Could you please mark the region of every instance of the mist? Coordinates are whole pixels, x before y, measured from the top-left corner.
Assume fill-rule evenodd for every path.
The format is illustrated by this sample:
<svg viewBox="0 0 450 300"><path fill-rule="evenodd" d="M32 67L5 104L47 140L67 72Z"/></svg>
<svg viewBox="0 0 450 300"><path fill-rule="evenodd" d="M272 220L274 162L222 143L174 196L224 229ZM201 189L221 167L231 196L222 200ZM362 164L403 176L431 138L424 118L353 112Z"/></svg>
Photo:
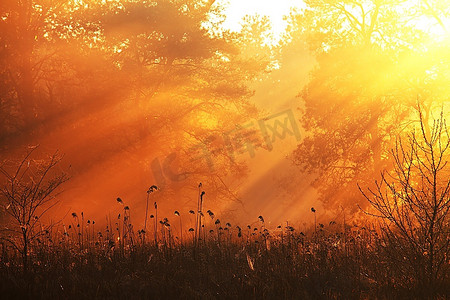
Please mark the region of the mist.
<svg viewBox="0 0 450 300"><path fill-rule="evenodd" d="M424 15L419 26L412 26L416 36L395 30L390 19L371 20L384 30L384 38L375 32L369 42L356 23L332 32L326 23L315 23L323 9L346 24L339 7L310 5L306 12L293 8L285 19L286 29L273 31L273 17L255 14L246 16L234 27L229 23L235 16L220 2L191 2L161 1L151 5L132 1L125 4L90 1L72 2L56 5L49 0L32 6L10 2L2 4L2 49L1 155L4 162L20 159L30 146L39 145L36 160L57 152L63 156L60 168L71 177L61 188L57 204L48 215L48 219L69 221L72 212L82 213L100 223L123 210L116 200L120 197L129 208L138 227L144 224L148 188L154 184L160 188L149 202L157 202L163 215L172 215L176 209L185 213L196 207L199 182L205 191L205 207L236 222L251 223L261 214L274 225L284 222L313 224L309 206L319 208L320 218L338 217L344 210L356 217L367 204L358 189L357 184L371 186L381 170L389 167L388 151L393 144L393 134L401 134L405 123L414 122L417 104L423 106L429 119L437 108L444 106L447 95L445 53L449 43L422 27L427 17L432 24L433 16Z"/></svg>

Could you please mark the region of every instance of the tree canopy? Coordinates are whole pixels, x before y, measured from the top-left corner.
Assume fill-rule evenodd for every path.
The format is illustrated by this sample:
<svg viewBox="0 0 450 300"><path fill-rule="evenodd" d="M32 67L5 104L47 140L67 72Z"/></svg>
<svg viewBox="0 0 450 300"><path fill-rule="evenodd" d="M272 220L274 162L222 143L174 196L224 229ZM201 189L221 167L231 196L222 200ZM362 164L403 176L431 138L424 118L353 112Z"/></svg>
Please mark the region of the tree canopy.
<svg viewBox="0 0 450 300"><path fill-rule="evenodd" d="M355 184L375 177L390 163L386 152L392 145L394 136L400 134L409 121L414 121L413 114L419 103L424 109L426 124L434 108L443 105L448 99L448 51L448 41L437 45L422 28L418 28L413 20L429 13L426 7L409 5L403 1L306 1L307 8L295 17L294 23L299 33L307 42L316 60L316 66L310 75L310 80L300 93L303 114L301 121L308 134L294 153L294 160L304 171L315 174L316 179L314 183L321 195L321 199L331 206L337 207L342 199L347 199L353 209L357 209L355 203L362 203ZM449 13L443 10L438 13Z"/></svg>
<svg viewBox="0 0 450 300"><path fill-rule="evenodd" d="M240 33L225 31L221 25L224 19L221 6L213 1L180 1L172 0L150 1L59 1L41 0L19 2L11 1L3 2L0 7L1 113L0 148L4 153L11 152L27 144L40 143L59 149L67 154L76 174L81 176L91 169L92 162L107 169L116 179L128 177L132 167L144 186L158 179L158 164L173 173L175 177L163 174L167 183L178 183L173 179L182 178L188 180L183 185L202 180L210 181L219 194L230 191L222 179L231 172L238 178L245 173L244 164L232 160L222 135L257 115L257 108L248 100L253 93L248 84L270 68L272 57L263 37L267 32L267 21L249 18ZM113 163L113 159L119 159L120 163Z"/></svg>

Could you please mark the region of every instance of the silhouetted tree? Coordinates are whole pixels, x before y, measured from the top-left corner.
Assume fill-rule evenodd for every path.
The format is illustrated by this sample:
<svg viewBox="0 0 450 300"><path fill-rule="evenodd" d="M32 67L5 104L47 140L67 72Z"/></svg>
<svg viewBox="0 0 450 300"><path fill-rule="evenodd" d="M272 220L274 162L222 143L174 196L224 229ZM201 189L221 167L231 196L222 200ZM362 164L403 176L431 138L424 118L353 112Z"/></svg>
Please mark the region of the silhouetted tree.
<svg viewBox="0 0 450 300"><path fill-rule="evenodd" d="M406 267L402 269L405 276L413 276L419 286L423 284L426 292L433 294L449 273L448 259L450 254L450 166L448 162L450 155L450 137L443 114L434 122L428 134L426 122L420 112L420 128L413 131L405 138L398 138L395 147L389 152L395 162L392 171L386 171L382 173L381 181L376 183L376 189L369 188L367 193L360 188L361 192L369 202L373 210L369 214L380 218L380 225L388 251L388 256L395 264Z"/></svg>
<svg viewBox="0 0 450 300"><path fill-rule="evenodd" d="M32 155L36 147L32 147L22 160L16 163L4 162L0 167L0 172L3 178L0 188L0 196L1 204L6 214L10 216L10 220L2 231L4 234L0 237L7 241L21 254L23 261L23 269L24 273L28 273L28 257L31 243L37 238L45 233L48 228L44 228L40 222L41 217L51 208L56 204L55 193L58 187L63 183L68 180L68 175L64 173L54 174L55 169L62 158L56 154L52 155L49 159L43 160L38 160L32 159Z"/></svg>

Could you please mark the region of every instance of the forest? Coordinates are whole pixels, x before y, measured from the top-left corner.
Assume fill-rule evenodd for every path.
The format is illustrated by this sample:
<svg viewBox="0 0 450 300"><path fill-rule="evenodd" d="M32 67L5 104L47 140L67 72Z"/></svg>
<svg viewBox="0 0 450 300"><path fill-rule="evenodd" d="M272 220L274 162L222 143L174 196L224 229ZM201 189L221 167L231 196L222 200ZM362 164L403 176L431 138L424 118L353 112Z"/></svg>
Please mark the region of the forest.
<svg viewBox="0 0 450 300"><path fill-rule="evenodd" d="M450 118L450 2L444 0L6 0L0 0L0 298L5 299L427 299L450 299L450 131L445 122Z"/></svg>

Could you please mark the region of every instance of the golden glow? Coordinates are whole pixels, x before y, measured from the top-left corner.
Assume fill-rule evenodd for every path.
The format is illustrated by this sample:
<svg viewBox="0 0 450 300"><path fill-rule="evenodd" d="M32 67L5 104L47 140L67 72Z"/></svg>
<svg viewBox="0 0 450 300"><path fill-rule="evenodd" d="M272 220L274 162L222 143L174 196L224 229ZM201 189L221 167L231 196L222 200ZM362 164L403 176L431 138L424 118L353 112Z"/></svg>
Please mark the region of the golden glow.
<svg viewBox="0 0 450 300"><path fill-rule="evenodd" d="M226 20L224 26L229 29L236 31L240 30L243 17L247 15L253 15L257 14L261 16L265 16L269 17L272 24L274 39L275 41L280 39L286 28L287 23L284 19L290 12L294 8L300 8L304 5L302 1L294 0L280 0L276 1L270 0L225 0L222 2L227 5L225 10Z"/></svg>
<svg viewBox="0 0 450 300"><path fill-rule="evenodd" d="M373 27L374 31L367 41L387 47L379 52L362 51L353 45L362 41L372 19L359 8L364 5L364 12L373 11L375 0L353 1L309 1L313 13L296 25L297 18L287 19L294 8L300 15L306 4L299 0L218 0L216 4L224 6L224 28L239 32L245 16L258 15L270 19L274 44L282 39L288 24L293 26L288 39L277 51L262 47L259 42L267 38L264 28L245 41L227 37L226 46L204 37L195 20L178 15L168 6L162 6L161 17L154 23L135 11L137 20L128 20L128 14L83 26L58 24L58 18L49 22L49 28L42 30L44 39L51 41L58 35L58 44L43 43L38 39L18 47L13 43L3 48L16 47L15 57L23 49L34 47L30 60L34 66L46 62L37 74L36 87L42 106L27 112L30 117L44 115L47 103L55 103L54 114L58 115L58 104L63 108L59 119L48 113L55 121L36 142L64 152L76 175L67 185L66 202L60 213L65 213L68 205L73 210L103 214L105 202L120 195L138 209L143 209L142 191L155 182L152 165L155 158L161 162L175 151L178 161L173 162L174 172L195 167L209 175L211 168L202 160L198 163L193 161L188 150L214 133L214 137L257 118L252 114L259 110L269 115L289 108L295 110L305 103L297 96L309 81L310 98L317 100L312 109L329 127L348 126L357 141L354 148L367 148L379 124L367 123L363 129L349 119L363 114L373 99L399 99L398 107L414 105L415 98L422 98L436 106L449 98L448 59L450 19L443 10L445 1L427 1L434 5L419 17L389 18L389 12L410 11L424 1L408 1L383 8L383 19ZM309 184L309 177L301 188L291 183L289 199L279 206L281 178L297 177L285 158L299 145L296 139L278 143L273 152L257 152L256 157L240 156L251 174L240 182L236 194L243 192L247 206L277 220L295 217L316 199L315 190ZM125 8L119 1L95 1L73 0L67 9L72 12L85 10L88 15L95 9L105 9L109 2L119 15ZM196 185L197 177L191 176L192 181L177 181L165 200L173 200L182 195L185 208L192 206L192 193L185 197L181 189ZM221 150L216 158L219 162L221 174L225 181L230 169L224 141L218 139L212 148ZM319 63L309 50L321 43L336 51ZM348 10L357 20L340 23L331 18L340 13L340 7ZM412 25L425 33L420 39L412 39L402 24ZM343 159L334 163L335 169L352 169L351 161ZM17 118L19 102L8 110L12 115L4 127ZM5 64L13 69L25 59L15 62L5 56ZM247 175L243 167L230 164L243 177ZM396 122L395 116L387 115L379 122ZM27 77L19 74L30 65L18 68L16 81ZM0 22L10 22L8 14L0 13ZM163 210L181 209L174 200L173 207L161 206ZM288 208L295 201L302 203L299 210ZM216 180L213 189L223 188L222 182ZM335 154L341 157L345 151L338 146ZM316 62L321 73L310 72ZM229 202L219 207L227 211ZM346 193L335 192L343 199ZM20 119L18 127L27 123ZM13 88L7 95L16 95ZM42 9L36 8L36 13L41 15ZM183 14L190 10L182 6ZM350 176L346 171L338 175ZM129 3L147 3L136 0ZM147 29L155 25L154 32Z"/></svg>
<svg viewBox="0 0 450 300"><path fill-rule="evenodd" d="M234 31L240 31L243 18L248 15L254 15L267 16L271 22L274 43L279 41L286 29L287 24L286 17L290 14L291 10L298 10L305 7L304 1L292 0L281 0L277 1L269 0L222 0L221 4L225 5L225 9L224 13L226 17L224 27ZM435 39L442 40L448 37L450 25L450 16L440 16L436 18L438 8L428 7L429 15L411 19L410 22L417 28L424 31ZM397 9L406 10L415 9L421 5L421 1L406 1ZM445 7L446 0L433 1L440 7Z"/></svg>

